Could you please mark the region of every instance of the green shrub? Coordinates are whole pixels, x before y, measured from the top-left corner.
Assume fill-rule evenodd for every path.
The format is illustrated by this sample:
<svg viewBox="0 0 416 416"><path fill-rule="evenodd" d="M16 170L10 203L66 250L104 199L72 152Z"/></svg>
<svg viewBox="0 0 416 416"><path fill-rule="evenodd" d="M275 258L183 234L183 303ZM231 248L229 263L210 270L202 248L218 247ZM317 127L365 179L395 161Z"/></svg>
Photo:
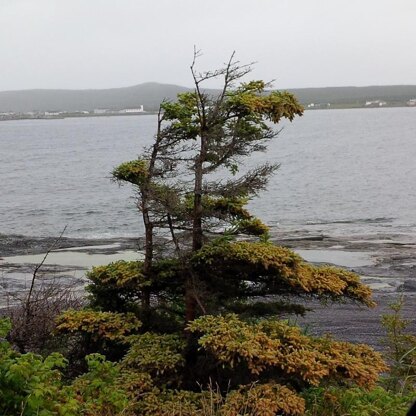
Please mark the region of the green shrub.
<svg viewBox="0 0 416 416"><path fill-rule="evenodd" d="M382 324L386 331L385 345L386 347L386 357L390 367L389 373L384 377L383 384L386 389L397 392L403 393L415 391L416 385L416 336L408 332L409 321L403 318L402 313L402 309L405 301L402 296L397 301L390 304L391 313L382 316Z"/></svg>
<svg viewBox="0 0 416 416"><path fill-rule="evenodd" d="M303 394L306 401L306 416L401 416L405 415L408 408L412 400L412 395L407 396L387 391L381 387L377 387L369 391L359 388L341 389L343 388L328 387L330 388L318 388L310 389Z"/></svg>

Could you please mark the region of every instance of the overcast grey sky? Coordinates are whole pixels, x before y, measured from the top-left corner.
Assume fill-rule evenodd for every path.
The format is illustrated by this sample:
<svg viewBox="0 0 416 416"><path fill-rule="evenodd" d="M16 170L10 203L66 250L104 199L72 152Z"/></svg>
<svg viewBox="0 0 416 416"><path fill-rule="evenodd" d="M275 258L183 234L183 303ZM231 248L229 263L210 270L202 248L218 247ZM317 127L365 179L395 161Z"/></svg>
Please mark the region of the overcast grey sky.
<svg viewBox="0 0 416 416"><path fill-rule="evenodd" d="M199 69L213 69L224 63L234 49L242 63L257 61L252 77L267 80L275 79L275 87L283 88L357 85L416 84L416 0L0 0L0 90L39 88L103 88L127 86L152 81L191 86L189 70L194 45L203 50L204 55L199 61Z"/></svg>

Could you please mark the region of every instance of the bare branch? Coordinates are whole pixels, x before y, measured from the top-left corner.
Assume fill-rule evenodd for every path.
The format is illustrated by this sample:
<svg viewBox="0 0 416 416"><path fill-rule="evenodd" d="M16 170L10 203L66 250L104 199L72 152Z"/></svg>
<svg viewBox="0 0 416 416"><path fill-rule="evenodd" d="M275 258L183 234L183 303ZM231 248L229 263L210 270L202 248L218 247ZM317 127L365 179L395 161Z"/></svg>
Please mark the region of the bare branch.
<svg viewBox="0 0 416 416"><path fill-rule="evenodd" d="M67 224L65 226L57 239L55 239L51 245L47 250L42 260L39 264L37 264L34 270L32 277L31 284L27 297L25 306L26 312L26 316L29 317L30 315L30 309L31 299L36 279L37 279L37 274L43 265L51 251L55 248L56 244L61 240L67 228Z"/></svg>

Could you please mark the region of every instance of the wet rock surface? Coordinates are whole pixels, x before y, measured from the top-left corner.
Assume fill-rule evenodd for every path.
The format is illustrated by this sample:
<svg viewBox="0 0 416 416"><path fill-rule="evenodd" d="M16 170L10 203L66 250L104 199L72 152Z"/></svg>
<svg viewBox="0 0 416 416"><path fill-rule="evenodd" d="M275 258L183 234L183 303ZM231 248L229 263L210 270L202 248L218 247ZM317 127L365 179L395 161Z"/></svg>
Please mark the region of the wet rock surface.
<svg viewBox="0 0 416 416"><path fill-rule="evenodd" d="M403 316L410 321L409 329L416 334L416 243L399 234L385 235L333 237L322 234L295 233L285 234L276 230L272 235L272 241L296 250L307 260L316 264L334 264L354 271L362 276L362 280L372 288L377 307L370 309L347 303L323 305L317 301L307 301L306 306L314 310L302 318L297 318L297 322L314 334L330 333L336 338L350 341L367 343L378 349L382 349L385 332L380 323L381 316L389 312L389 304L402 296L404 297ZM49 263L42 266L39 277L43 282L51 282L62 285L72 285L81 289L85 283L84 275L88 265L98 261L106 263L119 258L130 259L134 256L139 256L144 241L137 239L76 239L64 237L56 244L52 254L56 255L66 253L71 257L55 257L61 261L57 264ZM28 289L35 265L57 238L28 237L13 235L0 235L0 304L4 305L11 293L15 295L23 293ZM37 262L26 261L34 255L38 255ZM71 258L71 265L65 264L67 258Z"/></svg>
<svg viewBox="0 0 416 416"><path fill-rule="evenodd" d="M382 315L391 313L389 305L402 297L404 302L402 310L403 317L409 321L408 330L416 335L416 243L401 234L385 235L339 237L335 238L320 234L315 236L306 234L294 237L282 235L275 236L273 241L296 250L301 250L302 255L309 251L321 253L321 260L313 263L323 264L327 263L345 267L358 273L361 277L363 282L369 285L373 291L373 296L378 306L371 309L349 303L324 305L316 301L308 301L305 306L314 309L305 316L296 320L312 334L319 335L329 333L335 338L360 343L367 343L377 349L383 349L384 345L385 331L381 324ZM339 264L330 260L340 258L339 252L353 254L349 260L353 262L355 254L359 260L365 252L368 259L368 264L355 266L354 264Z"/></svg>
<svg viewBox="0 0 416 416"><path fill-rule="evenodd" d="M8 235L0 234L0 258L10 256L37 254L45 253L54 244L54 250L61 249L78 248L83 251L94 253L110 254L121 249L136 249L143 241L139 239L127 238L121 239L117 238L109 239L86 239L62 237L57 242L57 237L31 237L19 235ZM112 244L118 244L118 246L110 247L107 247ZM100 248L100 246L105 246L105 248ZM93 249L89 249L92 245Z"/></svg>

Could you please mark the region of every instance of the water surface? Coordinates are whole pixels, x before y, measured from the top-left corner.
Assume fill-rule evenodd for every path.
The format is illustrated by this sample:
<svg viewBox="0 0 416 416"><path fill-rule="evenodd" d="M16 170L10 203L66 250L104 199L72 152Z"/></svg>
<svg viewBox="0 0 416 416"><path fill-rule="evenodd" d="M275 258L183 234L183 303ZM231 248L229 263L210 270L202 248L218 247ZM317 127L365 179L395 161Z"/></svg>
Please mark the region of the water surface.
<svg viewBox="0 0 416 416"><path fill-rule="evenodd" d="M386 108L381 109L361 109L309 111L292 123L284 123L284 128L277 139L272 142L267 153L254 155L247 163L248 167L265 160L281 163L281 168L271 181L268 190L249 203L252 211L274 227L274 232L302 230L333 235L370 234L399 234L413 242L416 234L416 193L413 188L416 181L416 108ZM123 117L74 118L58 120L32 120L0 122L0 234L22 234L32 236L57 236L67 224L66 235L74 237L111 237L136 236L142 233L140 218L136 211L130 186L120 187L110 180L110 171L119 163L136 158L143 146L151 143L156 126L155 115Z"/></svg>

